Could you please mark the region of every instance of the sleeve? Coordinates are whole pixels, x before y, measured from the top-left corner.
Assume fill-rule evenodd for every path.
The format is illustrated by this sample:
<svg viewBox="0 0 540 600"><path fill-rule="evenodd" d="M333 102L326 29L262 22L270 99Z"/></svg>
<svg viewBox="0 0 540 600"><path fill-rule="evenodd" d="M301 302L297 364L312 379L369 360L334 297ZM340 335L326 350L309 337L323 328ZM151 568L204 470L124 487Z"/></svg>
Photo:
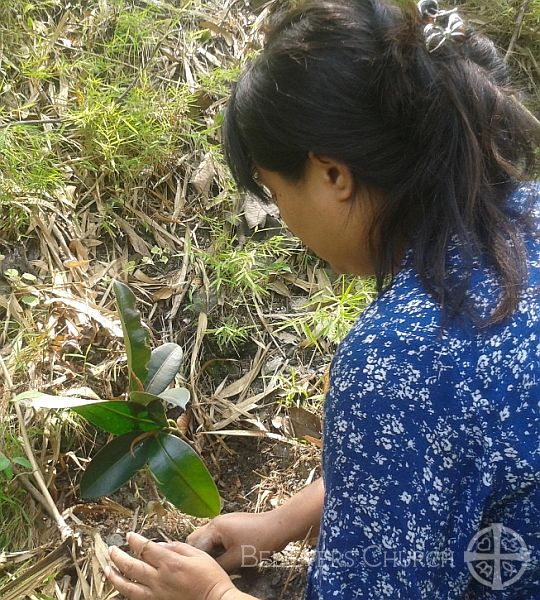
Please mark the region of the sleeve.
<svg viewBox="0 0 540 600"><path fill-rule="evenodd" d="M486 498L490 491L488 447L480 402L475 401L474 378L469 377L467 341L452 340L453 350L444 338L395 331L389 334L361 331L342 344L332 366L330 390L325 401L323 463L325 498L321 530L312 576L321 600L335 598L355 600L390 598L445 600L463 598L471 574L463 557L469 541L478 530Z"/></svg>

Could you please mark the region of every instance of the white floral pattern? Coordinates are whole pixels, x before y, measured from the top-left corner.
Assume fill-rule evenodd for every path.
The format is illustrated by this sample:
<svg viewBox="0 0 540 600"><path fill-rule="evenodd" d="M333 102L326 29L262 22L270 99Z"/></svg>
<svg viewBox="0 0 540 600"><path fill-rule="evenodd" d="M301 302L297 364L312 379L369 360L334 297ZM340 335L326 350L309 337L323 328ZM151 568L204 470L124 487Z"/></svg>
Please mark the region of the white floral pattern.
<svg viewBox="0 0 540 600"><path fill-rule="evenodd" d="M317 554L309 569L305 600L423 599L436 600L540 600L540 295L540 241L528 235L529 263L529 285L513 317L484 331L462 321L452 323L441 333L441 309L423 289L408 252L391 289L367 308L341 344L332 363L329 390L325 402L322 462L325 485L325 498ZM474 534L493 523L501 523L521 535L532 555L523 577L503 591L493 591L473 578L463 557ZM497 281L489 268L474 271L472 293L485 308L497 295ZM540 184L522 186L512 197L518 211L526 199L534 198L533 216L539 224ZM456 260L454 247L449 254Z"/></svg>

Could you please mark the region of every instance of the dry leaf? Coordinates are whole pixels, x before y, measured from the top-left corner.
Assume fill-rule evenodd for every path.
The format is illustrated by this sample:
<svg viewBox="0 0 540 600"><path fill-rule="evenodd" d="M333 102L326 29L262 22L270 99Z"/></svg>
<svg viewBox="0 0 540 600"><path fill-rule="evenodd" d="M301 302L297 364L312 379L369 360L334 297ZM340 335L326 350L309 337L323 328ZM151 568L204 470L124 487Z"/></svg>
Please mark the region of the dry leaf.
<svg viewBox="0 0 540 600"><path fill-rule="evenodd" d="M268 284L267 287L270 291L273 291L278 294L285 297L289 297L291 296L290 292L288 288L283 281L276 280Z"/></svg>
<svg viewBox="0 0 540 600"><path fill-rule="evenodd" d="M245 399L234 405L226 400L221 400L222 402L226 402L230 405L229 416L214 424L214 429L220 429L228 425L234 421L242 417L242 415L247 416L249 422L254 422L258 428L262 428L266 431L263 425L259 422L255 423L250 417L249 411L259 406L258 402L273 393L278 388L272 387L256 395Z"/></svg>
<svg viewBox="0 0 540 600"><path fill-rule="evenodd" d="M75 260L71 259L73 260L67 260L63 262L63 266L66 268L72 269L76 268L87 267L91 261L87 260Z"/></svg>
<svg viewBox="0 0 540 600"><path fill-rule="evenodd" d="M136 269L133 274L133 277L139 281L139 282L147 284L155 284L159 283L157 280L149 276L139 269Z"/></svg>
<svg viewBox="0 0 540 600"><path fill-rule="evenodd" d="M245 437L265 437L285 442L290 444L294 442L287 438L278 434L256 430L241 430L234 429L230 430L226 430L204 431L200 432L201 434L220 435L242 436Z"/></svg>
<svg viewBox="0 0 540 600"><path fill-rule="evenodd" d="M187 435L188 430L191 418L190 417L190 412L188 411L179 416L177 420L177 425L179 430L183 435Z"/></svg>
<svg viewBox="0 0 540 600"><path fill-rule="evenodd" d="M211 153L207 153L199 166L196 170L191 180L191 182L199 194L206 198L208 198L210 190L215 174L215 169Z"/></svg>
<svg viewBox="0 0 540 600"><path fill-rule="evenodd" d="M89 256L87 248L83 245L81 241L76 239L71 239L69 243L68 247L77 257L80 261L88 261Z"/></svg>
<svg viewBox="0 0 540 600"><path fill-rule="evenodd" d="M296 335L285 331L281 331L283 332L278 332L274 333L275 337L285 344L290 345L298 345L301 339Z"/></svg>
<svg viewBox="0 0 540 600"><path fill-rule="evenodd" d="M123 335L121 324L119 320L113 320L104 314L105 310L91 303L75 300L71 298L61 297L50 298L43 301L43 305L62 304L76 310L79 314L79 315L88 317L96 321L110 332L113 336L121 338Z"/></svg>
<svg viewBox="0 0 540 600"><path fill-rule="evenodd" d="M322 439L313 437L308 435L303 435L302 439L311 443L317 447L322 449L323 445Z"/></svg>
<svg viewBox="0 0 540 600"><path fill-rule="evenodd" d="M155 301L165 300L170 298L173 294L174 293L171 287L165 287L158 290L152 295L152 299Z"/></svg>
<svg viewBox="0 0 540 600"><path fill-rule="evenodd" d="M219 397L221 399L225 399L239 394L248 388L257 376L262 366L263 359L269 347L265 349L259 349L253 363L252 369L241 378L228 386L220 392Z"/></svg>
<svg viewBox="0 0 540 600"><path fill-rule="evenodd" d="M74 387L76 388L71 388L62 393L66 396L73 396L91 399L98 400L102 400L91 388L85 387Z"/></svg>
<svg viewBox="0 0 540 600"><path fill-rule="evenodd" d="M144 256L150 256L150 248L148 244L137 234L132 226L126 221L117 215L114 216L114 217L119 227L126 233L133 248L136 252Z"/></svg>
<svg viewBox="0 0 540 600"><path fill-rule="evenodd" d="M322 423L319 416L302 408L292 406L288 411L289 415L287 424L290 425L294 436L300 438L308 436L316 439L320 439L322 434Z"/></svg>
<svg viewBox="0 0 540 600"><path fill-rule="evenodd" d="M260 200L251 194L248 194L245 200L243 210L246 221L250 229L254 229L265 225L267 216L267 212Z"/></svg>
<svg viewBox="0 0 540 600"><path fill-rule="evenodd" d="M110 565L110 561L109 557L108 548L101 537L99 533L96 532L94 535L94 549L95 555L102 569L104 569Z"/></svg>

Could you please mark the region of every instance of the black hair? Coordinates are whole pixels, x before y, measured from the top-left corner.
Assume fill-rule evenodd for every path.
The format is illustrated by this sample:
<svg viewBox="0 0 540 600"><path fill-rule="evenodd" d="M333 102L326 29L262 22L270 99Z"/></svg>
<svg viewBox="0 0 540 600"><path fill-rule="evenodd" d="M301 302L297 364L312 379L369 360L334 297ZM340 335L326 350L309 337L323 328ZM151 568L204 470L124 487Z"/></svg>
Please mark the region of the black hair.
<svg viewBox="0 0 540 600"><path fill-rule="evenodd" d="M538 140L538 123L512 95L507 69L491 40L467 27L463 41L449 41L432 53L427 50L421 16L414 1L354 0L309 0L277 16L270 25L263 51L249 64L233 88L223 124L224 154L239 188L268 200L266 190L256 180L254 165L273 171L294 182L302 178L309 151L338 160L350 169L356 184L384 192L370 238L378 291L382 294L393 282L396 260L405 242L414 249L414 264L424 285L449 315L470 314L481 326L500 322L515 310L527 275L526 248L521 234L527 216L513 218L507 210L507 200L520 181L531 176L535 162L535 144ZM468 297L472 269L478 256L484 257L500 276L501 294L489 316L481 318ZM459 275L449 272L447 251L451 242L456 240L462 263Z"/></svg>

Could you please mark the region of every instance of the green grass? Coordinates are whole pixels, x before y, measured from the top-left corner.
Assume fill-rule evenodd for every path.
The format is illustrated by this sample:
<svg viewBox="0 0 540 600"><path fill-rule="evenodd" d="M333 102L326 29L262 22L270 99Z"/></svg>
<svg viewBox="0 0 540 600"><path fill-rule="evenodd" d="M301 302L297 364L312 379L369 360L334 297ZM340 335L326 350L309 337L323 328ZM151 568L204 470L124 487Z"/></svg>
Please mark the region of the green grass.
<svg viewBox="0 0 540 600"><path fill-rule="evenodd" d="M374 280L368 279L360 279L342 275L335 284L319 291L306 300L302 311L298 316L288 319L278 330L291 328L302 338L304 347L315 346L322 350L321 343L325 351L329 351L337 345L343 339L362 312L373 300L376 295Z"/></svg>
<svg viewBox="0 0 540 600"><path fill-rule="evenodd" d="M66 175L58 161L59 133L52 131L44 132L33 126L14 126L0 129L0 211L8 218L1 218L0 231L14 231L22 232L28 224L31 213L40 200L51 195L63 185L66 180Z"/></svg>
<svg viewBox="0 0 540 600"><path fill-rule="evenodd" d="M525 102L533 112L540 113L540 94L538 85L540 81L539 59L540 55L540 0L531 0L528 4L518 38L513 50L508 58L508 62L517 88L528 93ZM496 44L503 56L505 56L514 33L517 28L517 18L523 4L522 0L491 0L487 2L483 0L461 0L462 10L475 28L489 36Z"/></svg>
<svg viewBox="0 0 540 600"><path fill-rule="evenodd" d="M256 328L255 324L249 325L242 324L236 315L229 314L221 324L215 328L211 328L207 329L207 333L213 336L221 353L238 353L239 349L250 339L250 334L252 334Z"/></svg>
<svg viewBox="0 0 540 600"><path fill-rule="evenodd" d="M297 242L283 236L274 236L262 241L248 239L244 246L239 247L235 236L224 231L213 235L213 245L211 251L204 251L200 255L207 268L207 272L213 288L218 295L225 300L230 308L234 309L240 305L251 305L254 300L260 302L271 294L267 286L271 281L291 272L291 259L301 252Z"/></svg>
<svg viewBox="0 0 540 600"><path fill-rule="evenodd" d="M34 525L32 517L28 512L26 497L27 493L22 487L17 484L15 471L24 472L29 472L31 469L13 425L7 418L1 418L0 423L0 434L2 441L0 448L0 524L0 551L4 550L11 551L18 549L25 544Z"/></svg>
<svg viewBox="0 0 540 600"><path fill-rule="evenodd" d="M174 93L173 89L165 93L156 91L143 81L122 98L123 93L120 89L105 85L103 81L91 79L86 82L87 86L78 106L70 109L69 118L77 129L77 139L81 154L84 158L84 165L89 172L113 175L115 180L125 182L147 178L156 169L161 169L176 156L181 145L182 117L186 114L191 94Z"/></svg>
<svg viewBox="0 0 540 600"><path fill-rule="evenodd" d="M212 127L197 108L197 95L186 82L168 80L159 72L162 48L175 43L184 23L189 17L189 1L181 8L165 5L169 10L150 5L142 9L129 0L95 3L80 14L81 24L76 24L77 8L62 30L61 23L66 14L61 0L31 4L17 0L2 10L3 21L0 25L0 35L5 56L0 74L0 207L6 216L0 227L6 237L15 239L24 232L41 200L67 185L76 186L81 195L99 177L103 177L102 200L114 202L121 188L153 184L174 168L178 158L193 148L195 136L208 138ZM224 93L224 85L233 76L224 68L205 74L205 92L215 98ZM53 125L12 125L15 121L53 119ZM57 26L59 41L53 42Z"/></svg>

